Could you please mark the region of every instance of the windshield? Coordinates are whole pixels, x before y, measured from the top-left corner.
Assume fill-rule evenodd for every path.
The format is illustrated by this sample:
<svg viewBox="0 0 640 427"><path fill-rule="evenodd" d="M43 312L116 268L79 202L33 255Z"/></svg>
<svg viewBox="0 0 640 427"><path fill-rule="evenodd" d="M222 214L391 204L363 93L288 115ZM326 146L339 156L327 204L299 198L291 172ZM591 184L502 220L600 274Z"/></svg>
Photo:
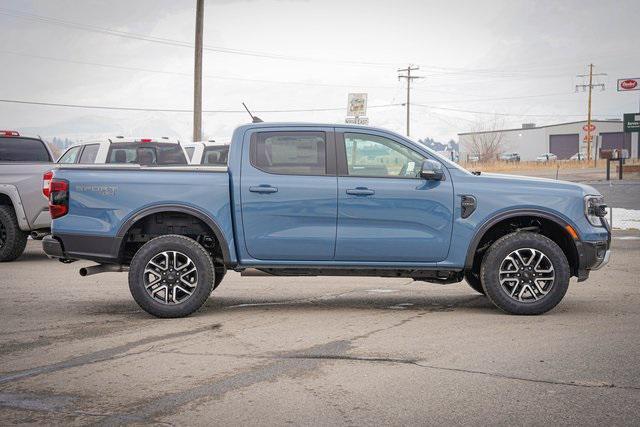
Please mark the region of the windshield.
<svg viewBox="0 0 640 427"><path fill-rule="evenodd" d="M44 144L41 140L31 138L11 137L2 137L0 140L0 162L51 162L50 156Z"/></svg>
<svg viewBox="0 0 640 427"><path fill-rule="evenodd" d="M209 146L204 149L202 164L222 166L226 166L228 157L229 147L227 144L222 146Z"/></svg>
<svg viewBox="0 0 640 427"><path fill-rule="evenodd" d="M115 143L110 146L107 158L107 163L125 164L162 165L186 165L187 161L184 152L179 144L157 143Z"/></svg>
<svg viewBox="0 0 640 427"><path fill-rule="evenodd" d="M448 158L428 147L421 142L411 139L412 142L418 145L427 151L443 163L444 163L447 168L453 168L470 174L472 173L458 164L452 161Z"/></svg>

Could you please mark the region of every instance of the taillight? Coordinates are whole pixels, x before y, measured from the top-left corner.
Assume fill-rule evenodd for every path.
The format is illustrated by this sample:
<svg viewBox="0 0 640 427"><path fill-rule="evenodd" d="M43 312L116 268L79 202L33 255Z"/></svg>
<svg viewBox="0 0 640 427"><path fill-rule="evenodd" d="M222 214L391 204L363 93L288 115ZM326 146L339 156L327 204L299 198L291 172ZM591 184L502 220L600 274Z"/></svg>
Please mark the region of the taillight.
<svg viewBox="0 0 640 427"><path fill-rule="evenodd" d="M143 143L148 143L153 142L153 139L149 138L144 138L140 139L140 142Z"/></svg>
<svg viewBox="0 0 640 427"><path fill-rule="evenodd" d="M42 192L45 198L49 199L51 181L53 177L53 170L52 172L51 170L44 173L43 178Z"/></svg>
<svg viewBox="0 0 640 427"><path fill-rule="evenodd" d="M49 209L52 220L63 216L68 213L69 205L69 186L68 181L60 179L53 178L50 183L49 202Z"/></svg>

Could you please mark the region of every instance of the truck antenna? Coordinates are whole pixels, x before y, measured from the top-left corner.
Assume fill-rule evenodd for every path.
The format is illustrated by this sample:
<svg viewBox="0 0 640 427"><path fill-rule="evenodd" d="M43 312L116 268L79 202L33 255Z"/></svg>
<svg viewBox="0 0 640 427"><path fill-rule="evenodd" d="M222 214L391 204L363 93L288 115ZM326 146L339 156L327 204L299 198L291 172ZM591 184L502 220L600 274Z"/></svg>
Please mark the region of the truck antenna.
<svg viewBox="0 0 640 427"><path fill-rule="evenodd" d="M262 123L263 121L258 117L253 115L248 108L244 102L242 102L242 104L252 119L252 123Z"/></svg>

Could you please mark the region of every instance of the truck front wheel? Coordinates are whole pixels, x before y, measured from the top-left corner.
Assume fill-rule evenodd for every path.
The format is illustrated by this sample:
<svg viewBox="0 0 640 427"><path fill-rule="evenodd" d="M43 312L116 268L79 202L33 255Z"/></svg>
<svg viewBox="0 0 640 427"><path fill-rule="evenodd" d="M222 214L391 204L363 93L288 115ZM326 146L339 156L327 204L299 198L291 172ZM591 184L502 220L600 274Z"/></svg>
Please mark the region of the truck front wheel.
<svg viewBox="0 0 640 427"><path fill-rule="evenodd" d="M484 257L481 267L481 280L486 296L498 307L509 314L532 315L545 313L555 307L562 299L567 292L570 275L569 265L566 256L557 244L543 235L527 232L515 232L502 237L492 244Z"/></svg>
<svg viewBox="0 0 640 427"><path fill-rule="evenodd" d="M131 261L129 275L129 285L132 296L141 308L152 315L163 318L174 318L187 316L199 309L205 302L211 293L215 277L215 271L211 258L207 252L199 243L187 237L178 235L166 235L152 239L140 248Z"/></svg>
<svg viewBox="0 0 640 427"><path fill-rule="evenodd" d="M0 262L13 261L22 255L26 246L28 235L19 228L18 222L14 211L11 206L3 205L0 208Z"/></svg>
<svg viewBox="0 0 640 427"><path fill-rule="evenodd" d="M479 272L471 271L469 271L465 273L465 279L468 285L474 290L479 293L484 295L485 293L484 289L483 289L480 277Z"/></svg>

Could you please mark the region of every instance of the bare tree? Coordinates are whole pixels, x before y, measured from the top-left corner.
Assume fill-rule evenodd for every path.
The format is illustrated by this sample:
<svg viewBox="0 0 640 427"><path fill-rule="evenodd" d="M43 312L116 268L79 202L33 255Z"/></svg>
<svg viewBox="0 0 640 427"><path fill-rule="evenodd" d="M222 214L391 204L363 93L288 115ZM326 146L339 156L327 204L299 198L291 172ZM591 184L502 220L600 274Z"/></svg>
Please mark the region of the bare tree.
<svg viewBox="0 0 640 427"><path fill-rule="evenodd" d="M470 138L468 151L474 155L478 156L480 161L484 161L495 160L497 156L505 150L505 140L503 131L504 127L504 119L496 116L490 119L478 119L473 126L472 132L469 136Z"/></svg>

